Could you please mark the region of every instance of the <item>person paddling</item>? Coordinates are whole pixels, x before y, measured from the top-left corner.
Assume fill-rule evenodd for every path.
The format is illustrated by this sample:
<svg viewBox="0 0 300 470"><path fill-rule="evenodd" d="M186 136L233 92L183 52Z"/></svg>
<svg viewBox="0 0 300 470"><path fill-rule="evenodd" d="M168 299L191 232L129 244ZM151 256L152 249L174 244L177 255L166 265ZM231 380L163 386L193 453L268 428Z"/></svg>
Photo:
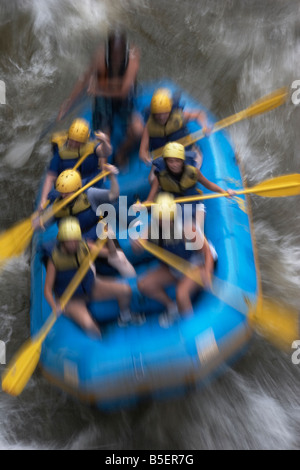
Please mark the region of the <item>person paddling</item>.
<svg viewBox="0 0 300 470"><path fill-rule="evenodd" d="M198 168L188 163L184 146L177 142L171 142L166 144L163 151L163 158L158 160L156 168L155 166L154 176L150 191L147 198L147 202L153 202L159 192L166 192L170 193L176 197L182 196L182 197L200 194L197 190L197 183L199 183L211 191L222 193L228 193L229 197L234 195L236 191L229 189L225 190L205 177Z"/></svg>
<svg viewBox="0 0 300 470"><path fill-rule="evenodd" d="M189 134L187 123L191 121L197 121L200 126L204 130L209 132L208 120L205 112L201 111L191 111L183 110L178 101L173 99L171 92L167 89L159 89L154 92L151 100L150 109L150 115L144 129L141 141L139 153L140 158L144 163L148 164L152 163L151 152L156 149L164 146L169 142L175 141ZM200 169L202 162L202 155L198 147L194 146L193 149L196 153L195 156L196 164Z"/></svg>
<svg viewBox="0 0 300 470"><path fill-rule="evenodd" d="M58 222L63 218L70 216L76 217L79 222L83 238L88 242L92 242L102 235L103 226L100 222L101 215L98 212L98 207L102 204L106 204L115 203L119 195L119 185L116 177L118 173L118 169L112 165L106 164L105 169L110 171L109 177L110 183L110 189L90 188L86 192L82 193L55 215L55 220ZM61 200L69 197L82 188L82 180L78 171L74 170L65 170L57 178L55 187L58 197L50 197L50 201L53 205L58 204ZM105 249L102 250L100 256L107 258L108 264L114 268L124 277L135 277L136 273L134 268L128 260L123 252L120 248L115 246L114 240L109 240L108 243L109 250Z"/></svg>
<svg viewBox="0 0 300 470"><path fill-rule="evenodd" d="M91 180L103 167L112 152L112 146L108 135L100 131L95 134L98 141L90 140L90 131L88 122L81 118L76 118L67 131L58 132L52 136L52 142L53 156L50 162L43 187L39 207L41 211L45 206L49 194L59 174L68 169L78 168L85 183ZM99 187L104 183L101 181Z"/></svg>
<svg viewBox="0 0 300 470"><path fill-rule="evenodd" d="M190 227L183 227L181 220L181 214L177 212L177 206L172 195L167 193L160 193L157 198L151 211L152 219L157 220L159 225L158 239L143 234L141 238L147 239L167 251L176 255L185 260L189 261L195 266L199 267L198 275L202 281L204 287L208 288L210 286L215 263L217 259L217 255L213 246L205 239L202 241L203 234L197 232L197 228L193 222ZM158 267L138 279L138 286L139 290L142 294L159 302L165 307L166 311L159 319L161 326L167 327L178 318L178 314L183 317L187 317L193 315L192 296L201 289L199 284L175 269L170 267L164 263L160 263ZM176 299L174 300L167 294L166 288L175 284L176 292ZM133 248L138 251L143 249L143 245L137 240L133 242ZM200 249L196 238L201 238ZM190 237L190 233L194 233L194 238ZM186 235L189 231L189 240Z"/></svg>
<svg viewBox="0 0 300 470"><path fill-rule="evenodd" d="M66 217L60 223L57 238L57 243L52 252L47 264L47 268L44 292L45 298L53 310L58 314L62 313L69 317L90 335L96 338L101 338L100 327L92 317L87 306L88 302L93 301L109 300L116 299L118 303L120 312L120 318L131 318L129 307L131 296L131 289L128 284L120 282L105 280L95 275L95 266L91 267L65 308L62 310L58 300L64 292L78 269L80 265L88 254L92 245L88 246L86 242L83 240L79 223L77 219L73 217Z"/></svg>

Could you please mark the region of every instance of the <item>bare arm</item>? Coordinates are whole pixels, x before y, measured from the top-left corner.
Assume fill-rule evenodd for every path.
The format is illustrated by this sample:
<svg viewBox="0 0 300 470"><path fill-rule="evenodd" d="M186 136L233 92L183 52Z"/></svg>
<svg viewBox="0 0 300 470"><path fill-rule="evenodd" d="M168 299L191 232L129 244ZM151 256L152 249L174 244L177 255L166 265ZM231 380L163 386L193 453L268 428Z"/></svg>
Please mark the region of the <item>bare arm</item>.
<svg viewBox="0 0 300 470"><path fill-rule="evenodd" d="M57 308L57 304L54 297L53 292L54 282L55 284L56 271L55 267L51 259L49 259L47 265L47 269L45 282L44 293L46 299L49 304L54 312L56 312Z"/></svg>
<svg viewBox="0 0 300 470"><path fill-rule="evenodd" d="M214 259L209 245L206 239L205 238L204 243L204 244L202 249L204 254L205 263L202 269L202 280L205 288L211 288L212 282L212 277L214 269Z"/></svg>
<svg viewBox="0 0 300 470"><path fill-rule="evenodd" d="M107 159L112 153L112 147L109 135L106 134L106 133L100 132L99 131L94 133L96 137L100 142L96 150L96 155L98 156L99 162L99 166L101 167L103 166L102 164L104 160L106 164Z"/></svg>
<svg viewBox="0 0 300 470"><path fill-rule="evenodd" d="M149 151L149 134L147 126L145 126L144 129L141 140L139 152L139 158L145 163L151 163L151 159Z"/></svg>
<svg viewBox="0 0 300 470"><path fill-rule="evenodd" d="M57 177L57 175L56 174L52 172L48 172L44 183L41 196L41 200L39 206L39 210L45 209L44 208L44 207L46 203L48 195L52 188L54 184Z"/></svg>
<svg viewBox="0 0 300 470"><path fill-rule="evenodd" d="M147 198L147 201L152 202L154 201L158 193L160 185L159 186L159 181L157 177L158 176L154 176L154 178L152 182L150 191Z"/></svg>
<svg viewBox="0 0 300 470"><path fill-rule="evenodd" d="M198 176L197 181L199 182L205 187L210 190L214 192L225 193L227 192L224 190L219 186L209 180L201 173L199 169L197 170Z"/></svg>
<svg viewBox="0 0 300 470"><path fill-rule="evenodd" d="M107 246L103 246L100 251L98 255L99 258L106 258L108 257L110 252L108 248L109 244L109 243L113 243L112 240L111 241L108 237L106 245ZM92 249L97 247L96 246L95 242L91 241L92 240L87 240L87 243L90 250L94 250Z"/></svg>
<svg viewBox="0 0 300 470"><path fill-rule="evenodd" d="M206 113L203 111L199 110L200 111L186 111L182 114L184 114L184 118L186 122L193 121L197 121L201 127L205 129L209 127L208 125L208 121Z"/></svg>
<svg viewBox="0 0 300 470"><path fill-rule="evenodd" d="M90 65L86 71L79 79L76 83L68 99L64 101L60 109L57 119L59 121L65 116L70 109L74 102L83 92L89 88L90 82L96 74L98 69L103 68L104 58L104 48L100 47L98 51L92 60Z"/></svg>

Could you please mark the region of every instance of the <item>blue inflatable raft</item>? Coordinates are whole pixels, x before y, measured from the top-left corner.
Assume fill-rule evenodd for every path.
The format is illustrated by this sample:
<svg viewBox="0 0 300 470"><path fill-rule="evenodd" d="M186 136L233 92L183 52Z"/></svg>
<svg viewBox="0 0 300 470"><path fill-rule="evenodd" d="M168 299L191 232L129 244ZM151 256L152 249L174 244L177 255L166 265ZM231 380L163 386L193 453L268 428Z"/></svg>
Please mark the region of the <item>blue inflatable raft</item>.
<svg viewBox="0 0 300 470"><path fill-rule="evenodd" d="M136 403L145 398L159 399L183 392L191 388L206 385L209 380L222 372L244 352L251 337L252 331L248 323L247 298L255 302L258 289L253 245L250 209L245 197L221 198L205 201L207 213L205 224L206 235L216 248L218 255L212 292L201 291L193 301L194 317L182 319L165 330L159 325L158 316L163 310L162 306L140 295L136 286L136 279L129 279L133 292L131 309L146 315L146 323L120 328L117 322L118 310L116 301L92 303L89 310L100 323L102 331L102 341L91 339L74 323L63 315L59 317L43 344L40 365L42 372L50 382L83 401L97 405L100 409L110 409ZM204 158L201 172L208 178L224 188L243 189L243 182L237 158L228 137L224 132L220 131L199 141ZM38 332L50 314L50 308L43 295L45 276L46 272L42 246L56 237L57 228L55 224L43 232L36 232L33 238L31 272L31 335ZM138 150L130 157L129 168L119 175L121 194L128 196L128 206L139 197L141 201L147 197L149 190L148 176L150 169L138 159ZM142 114L148 108L153 92L159 87L163 86L181 94L181 99L186 109L205 109L171 82L140 85L136 105ZM130 249L129 240L120 240L121 246L135 265L138 275L142 275L159 262L149 255L138 259ZM87 105L81 115L91 121L91 106ZM121 127L116 126L113 144L120 138ZM199 128L197 123L189 123L191 133ZM216 119L206 110L212 124Z"/></svg>

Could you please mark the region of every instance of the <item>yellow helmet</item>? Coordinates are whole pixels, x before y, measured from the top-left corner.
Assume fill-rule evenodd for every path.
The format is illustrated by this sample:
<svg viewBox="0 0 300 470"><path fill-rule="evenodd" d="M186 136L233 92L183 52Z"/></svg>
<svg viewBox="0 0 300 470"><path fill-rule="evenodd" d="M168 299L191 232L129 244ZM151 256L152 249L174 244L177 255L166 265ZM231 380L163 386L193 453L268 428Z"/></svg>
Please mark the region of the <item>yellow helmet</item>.
<svg viewBox="0 0 300 470"><path fill-rule="evenodd" d="M177 206L174 200L174 196L169 193L161 192L163 193L159 193L155 201L155 203L152 207L152 216L157 219L162 220L166 219L171 220L175 220L177 213Z"/></svg>
<svg viewBox="0 0 300 470"><path fill-rule="evenodd" d="M158 89L153 95L151 102L150 109L152 114L166 113L171 112L173 104L172 99L170 95L170 93L168 89Z"/></svg>
<svg viewBox="0 0 300 470"><path fill-rule="evenodd" d="M167 158L171 157L172 158L176 158L181 160L185 160L185 149L183 145L177 142L170 142L165 145L165 146L163 150L163 158Z"/></svg>
<svg viewBox="0 0 300 470"><path fill-rule="evenodd" d="M73 122L70 127L68 133L68 138L77 142L84 144L88 141L90 134L89 125L87 121L81 118L76 118Z"/></svg>
<svg viewBox="0 0 300 470"><path fill-rule="evenodd" d="M63 194L67 194L70 193L75 192L81 188L82 188L82 182L80 174L78 171L70 169L63 171L58 177L56 181L55 189L59 192Z"/></svg>
<svg viewBox="0 0 300 470"><path fill-rule="evenodd" d="M62 242L69 241L81 241L82 239L82 234L79 222L77 218L75 217L67 217L63 219L62 219L59 225L57 239Z"/></svg>

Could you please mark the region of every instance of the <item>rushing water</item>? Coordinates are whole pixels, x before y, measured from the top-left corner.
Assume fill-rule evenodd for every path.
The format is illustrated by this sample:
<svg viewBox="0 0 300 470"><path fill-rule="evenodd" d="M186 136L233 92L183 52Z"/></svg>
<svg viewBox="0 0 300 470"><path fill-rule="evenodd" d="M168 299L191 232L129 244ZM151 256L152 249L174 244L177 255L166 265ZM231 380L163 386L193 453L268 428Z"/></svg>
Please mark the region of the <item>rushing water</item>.
<svg viewBox="0 0 300 470"><path fill-rule="evenodd" d="M61 103L88 62L99 40L104 37L108 27L115 21L123 24L142 51L140 81L170 77L221 118L245 108L258 98L279 87L287 85L300 78L300 3L292 0L121 0L113 2L104 0L0 0L0 79L6 83L6 105L0 105L0 231L30 214L40 179L50 155L48 140L39 138L48 129L53 131L53 119ZM281 353L257 336L245 357L222 377L203 390L166 403L153 403L108 415L82 405L53 388L36 372L21 397L13 398L0 391L0 449L277 449L296 449L300 447L299 366L292 364L291 354ZM296 198L268 199L252 197L252 205L264 293L288 302L297 307L300 300L300 218ZM250 185L269 177L291 172L299 172L299 108L290 101L287 105L268 114L241 122L230 129L230 134L245 168L247 178ZM6 343L8 359L29 335L30 276L30 253L25 254L7 265L0 275L0 339Z"/></svg>

